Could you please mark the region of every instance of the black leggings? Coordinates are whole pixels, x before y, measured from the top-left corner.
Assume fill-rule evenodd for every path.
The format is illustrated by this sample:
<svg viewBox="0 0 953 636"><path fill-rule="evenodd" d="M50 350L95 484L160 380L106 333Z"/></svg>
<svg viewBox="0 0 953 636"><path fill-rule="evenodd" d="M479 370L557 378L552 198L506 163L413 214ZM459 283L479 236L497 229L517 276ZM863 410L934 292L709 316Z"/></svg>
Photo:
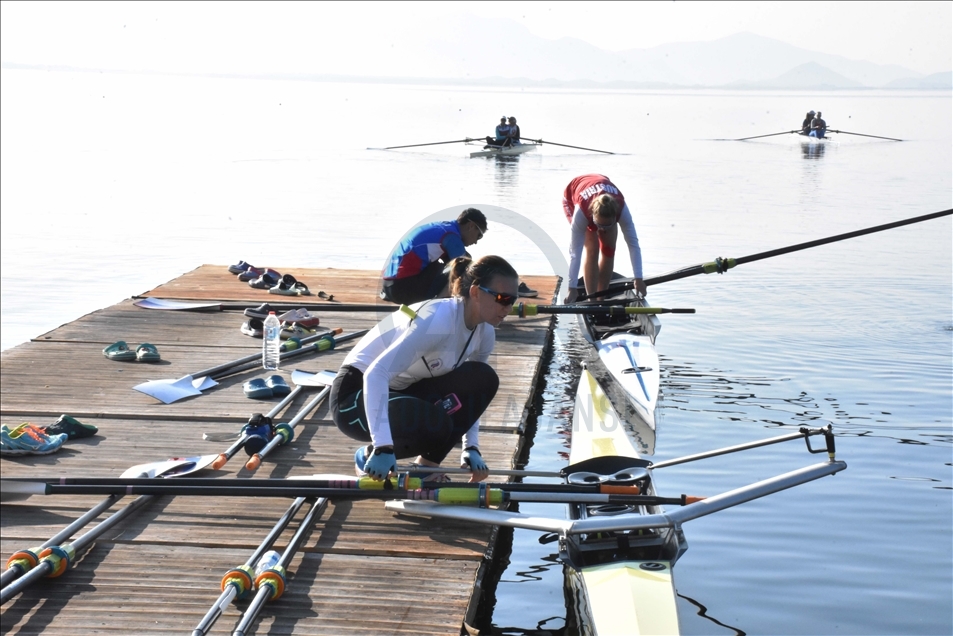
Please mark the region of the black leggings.
<svg viewBox="0 0 953 636"><path fill-rule="evenodd" d="M391 390L389 394L388 413L396 458L401 459L419 455L428 460L439 464L485 410L498 390L499 379L495 371L485 362L466 361L446 375L421 380L400 391ZM332 385L329 402L332 419L342 432L353 439L364 442L371 441L364 402L363 384L364 374L352 366L342 366ZM451 393L460 401L460 408L450 415L440 403Z"/></svg>

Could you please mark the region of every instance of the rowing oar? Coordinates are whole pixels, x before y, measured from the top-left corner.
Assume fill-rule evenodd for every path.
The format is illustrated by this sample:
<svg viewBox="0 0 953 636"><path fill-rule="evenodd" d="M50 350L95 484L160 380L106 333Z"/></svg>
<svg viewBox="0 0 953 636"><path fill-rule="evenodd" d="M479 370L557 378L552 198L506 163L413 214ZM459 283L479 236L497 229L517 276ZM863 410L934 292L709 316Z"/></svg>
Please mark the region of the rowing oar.
<svg viewBox="0 0 953 636"><path fill-rule="evenodd" d="M611 305L535 305L519 303L513 306L510 314L521 318L535 316L541 314L603 314L611 316L620 316L638 314L664 314L668 313L685 314L695 314L695 308L669 308L647 307L634 307Z"/></svg>
<svg viewBox="0 0 953 636"><path fill-rule="evenodd" d="M255 574L254 568L265 552L269 550L297 513L306 500L302 497L298 497L291 505L247 560L241 565L227 572L223 577L221 583L222 593L192 632L192 636L204 636L234 599L244 599L254 586Z"/></svg>
<svg viewBox="0 0 953 636"><path fill-rule="evenodd" d="M742 141L761 138L790 134L795 133L800 133L800 130L789 130L791 131L786 131L775 133L755 136L737 139L719 139L719 140Z"/></svg>
<svg viewBox="0 0 953 636"><path fill-rule="evenodd" d="M871 135L838 130L832 129L827 129L827 133L828 132L853 135L887 140L898 141L904 141L901 139Z"/></svg>
<svg viewBox="0 0 953 636"><path fill-rule="evenodd" d="M239 497L324 497L341 500L391 500L404 499L463 505L499 505L510 501L519 502L576 503L611 503L629 505L685 505L701 499L689 496L665 497L641 495L637 486L615 486L607 484L578 485L546 484L462 484L434 489L370 489L334 486L335 480L298 480L193 479L180 483L161 480L141 480L137 483L107 478L55 478L51 479L1 479L3 490L30 495L85 494L133 494L182 496Z"/></svg>
<svg viewBox="0 0 953 636"><path fill-rule="evenodd" d="M541 139L530 139L528 140L540 144L546 144L570 148L607 154L617 154L613 152L596 149L582 147L554 142L549 141L545 141Z"/></svg>
<svg viewBox="0 0 953 636"><path fill-rule="evenodd" d="M738 258L716 258L715 261L688 267L655 277L646 279L643 282L648 286L688 277L700 274L723 273L735 266L835 242L946 216L953 214L953 208L937 212L824 238ZM579 299L598 297L624 290L633 288L633 283L629 282L606 290L583 296Z"/></svg>
<svg viewBox="0 0 953 636"><path fill-rule="evenodd" d="M423 143L379 148L366 148L369 150L386 150L407 148L449 144L460 143L467 143L473 141L481 141L477 138L463 138L465 139L447 141Z"/></svg>
<svg viewBox="0 0 953 636"><path fill-rule="evenodd" d="M298 424L319 405L324 398L330 393L331 387L327 386L299 411L297 415L288 422L279 424L275 429L275 433L265 446L251 455L244 467L253 473L261 465L261 460L269 454L276 446L286 444L294 439L294 428Z"/></svg>
<svg viewBox="0 0 953 636"><path fill-rule="evenodd" d="M266 602L279 598L285 589L287 567L326 507L328 502L327 498L319 498L312 504L311 508L299 526L292 539L274 566L258 574L255 581L258 590L256 595L249 605L237 627L233 632L233 636L243 636L250 627Z"/></svg>
<svg viewBox="0 0 953 636"><path fill-rule="evenodd" d="M174 380L162 380L145 382L132 388L168 404L184 398L202 394L202 390L216 385L215 380L252 368L261 363L261 354L257 353ZM284 343L281 357L283 361L309 353L325 351L334 349L338 343L353 339L364 335L367 330L362 330L334 337L342 331L338 328L329 333L307 337L297 342L289 340ZM195 379L205 377L213 380L211 385L202 384L199 388L195 387ZM289 350L292 346L296 349Z"/></svg>
<svg viewBox="0 0 953 636"><path fill-rule="evenodd" d="M124 494L116 492L51 539L46 548L21 551L13 555L8 563L8 568L16 567L29 569L17 575L9 584L5 583L0 593L0 603L4 603L43 577L56 578L68 570L75 559L101 535L151 501L155 497L144 494L110 516L72 543L60 545L59 541L69 537L76 530L86 524L76 525L84 519L91 520L89 514L108 503L110 504ZM180 474L190 474L208 466L214 456L204 456L177 460L170 460L134 467L125 472L124 477L138 470L148 477L133 477L158 481L154 476L165 474L174 479L173 471L180 470ZM0 479L0 495L7 490ZM164 471L156 466L169 466ZM12 566L10 562L15 560L19 562Z"/></svg>
<svg viewBox="0 0 953 636"><path fill-rule="evenodd" d="M244 303L199 303L176 301L148 297L135 301L135 305L142 308L149 309L180 311L241 311L258 308ZM374 304L346 304L334 302L332 303L300 303L292 305L276 304L270 304L271 308L277 311L300 308L325 312L347 312L352 311L361 312L374 311L389 312L397 309L398 305L388 303ZM308 338L313 339L315 335Z"/></svg>
<svg viewBox="0 0 953 636"><path fill-rule="evenodd" d="M272 421L287 405L291 403L304 388L302 385L298 385L265 415L254 414L242 428L238 439L223 452L218 455L212 464L212 469L219 470L241 449L248 447L248 454L251 455L261 450L272 437L266 440L266 436L273 436Z"/></svg>
<svg viewBox="0 0 953 636"><path fill-rule="evenodd" d="M33 548L17 551L7 561L7 568L0 577L0 588L5 587L35 567L40 561L40 555L44 549L58 545L68 539L120 499L119 495L110 495L41 545ZM210 463L210 457L193 457L166 460L134 466L123 472L122 477L136 476L141 478L162 476L169 474L186 474L200 470Z"/></svg>

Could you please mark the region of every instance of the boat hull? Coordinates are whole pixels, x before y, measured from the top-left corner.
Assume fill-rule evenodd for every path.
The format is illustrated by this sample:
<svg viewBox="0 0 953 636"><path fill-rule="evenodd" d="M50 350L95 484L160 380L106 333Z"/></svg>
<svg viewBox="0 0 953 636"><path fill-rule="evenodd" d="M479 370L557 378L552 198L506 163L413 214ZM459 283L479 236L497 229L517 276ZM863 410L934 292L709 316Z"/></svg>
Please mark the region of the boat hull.
<svg viewBox="0 0 953 636"><path fill-rule="evenodd" d="M539 144L533 143L520 143L512 146L486 149L470 153L470 158L502 156L517 156L535 150Z"/></svg>
<svg viewBox="0 0 953 636"><path fill-rule="evenodd" d="M581 537L578 543L566 546L567 582L577 598L577 623L583 631L592 634L678 634L679 628L672 565L686 548L679 534L660 532L601 533L595 537ZM599 457L625 457L640 462L640 455L624 423L596 378L588 369L583 369L576 395L570 455L570 465ZM632 507L571 505L569 513L572 520L633 512ZM637 508L644 514L657 514L660 510L652 505ZM654 495L654 487L648 482L645 493ZM605 544L605 550L599 550L600 544Z"/></svg>

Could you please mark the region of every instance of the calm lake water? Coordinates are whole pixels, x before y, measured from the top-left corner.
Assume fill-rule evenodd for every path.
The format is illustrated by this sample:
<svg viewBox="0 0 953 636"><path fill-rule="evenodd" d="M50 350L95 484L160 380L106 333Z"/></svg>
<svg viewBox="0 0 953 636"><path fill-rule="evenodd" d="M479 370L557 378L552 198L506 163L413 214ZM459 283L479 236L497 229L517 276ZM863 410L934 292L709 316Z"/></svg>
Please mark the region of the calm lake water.
<svg viewBox="0 0 953 636"><path fill-rule="evenodd" d="M560 207L562 189L572 177L589 172L605 173L622 189L634 213L648 276L719 257L737 257L953 207L953 104L949 93L891 92L558 91L218 79L148 75L1 70L0 111L2 349L7 349L57 326L155 286L203 263L250 262L277 266L379 268L401 234L435 212L461 203L503 207L530 219L564 250L570 235ZM696 307L697 315L665 317L657 345L664 365L655 461L830 423L838 434L838 456L850 465L844 473L686 524L689 549L675 567L682 631L691 634L953 634L953 224L945 218L744 265L721 276L694 277L650 288L653 305ZM567 620L562 567L536 534L517 530L486 621L498 633L564 633ZM554 470L565 464L575 382L587 350L572 320L560 320L541 397L529 468ZM658 470L657 482L664 493L713 494L818 461L797 442ZM551 146L510 161L469 159L463 143L385 152L369 148L486 136L503 114L517 116L524 136L621 153L609 155ZM524 273L551 273L536 238L493 222L474 254L501 253ZM822 110L832 128L905 139L900 143L840 135L818 147L789 134L750 142L717 141L796 128L807 109ZM523 506L524 511L559 515L550 507Z"/></svg>

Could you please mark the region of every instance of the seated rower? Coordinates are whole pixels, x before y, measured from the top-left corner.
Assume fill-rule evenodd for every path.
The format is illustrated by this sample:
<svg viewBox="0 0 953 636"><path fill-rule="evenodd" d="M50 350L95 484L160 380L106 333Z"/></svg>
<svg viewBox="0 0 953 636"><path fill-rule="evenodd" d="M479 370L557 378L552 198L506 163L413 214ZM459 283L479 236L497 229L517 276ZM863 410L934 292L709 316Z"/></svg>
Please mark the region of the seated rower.
<svg viewBox="0 0 953 636"><path fill-rule="evenodd" d="M812 123L814 119L815 115L815 111L811 110L806 114L806 117L802 123L801 134L809 135L812 127Z"/></svg>
<svg viewBox="0 0 953 636"><path fill-rule="evenodd" d="M827 126L825 121L821 117L822 113L819 110L812 122L810 136L817 138L824 138Z"/></svg>
<svg viewBox="0 0 953 636"><path fill-rule="evenodd" d="M508 146L511 144L510 133L510 127L507 123L507 119L504 115L500 120L500 124L495 129L495 138L486 137L486 144L485 148L500 147Z"/></svg>
<svg viewBox="0 0 953 636"><path fill-rule="evenodd" d="M520 144L521 142L520 128L517 124L517 121L515 117L509 117L508 121L509 131L508 136L510 141L510 145Z"/></svg>

